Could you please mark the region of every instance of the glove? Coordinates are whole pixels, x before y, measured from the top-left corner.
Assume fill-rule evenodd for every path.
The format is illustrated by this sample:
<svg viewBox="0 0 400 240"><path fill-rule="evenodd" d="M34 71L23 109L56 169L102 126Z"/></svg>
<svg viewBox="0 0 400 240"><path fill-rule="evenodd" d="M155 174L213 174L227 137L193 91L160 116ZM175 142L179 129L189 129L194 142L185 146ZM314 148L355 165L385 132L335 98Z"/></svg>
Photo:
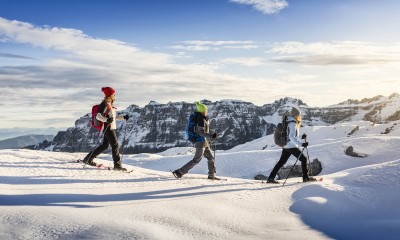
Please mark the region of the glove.
<svg viewBox="0 0 400 240"><path fill-rule="evenodd" d="M108 123L112 123L114 119L112 118L114 117L108 117L106 122Z"/></svg>
<svg viewBox="0 0 400 240"><path fill-rule="evenodd" d="M215 139L216 139L218 134L215 132L212 134L212 138Z"/></svg>
<svg viewBox="0 0 400 240"><path fill-rule="evenodd" d="M129 117L129 115L126 115L122 117L127 121L128 121Z"/></svg>
<svg viewBox="0 0 400 240"><path fill-rule="evenodd" d="M304 133L301 138L303 139L307 139L307 134Z"/></svg>
<svg viewBox="0 0 400 240"><path fill-rule="evenodd" d="M302 147L306 148L309 144L308 142L304 142L302 145Z"/></svg>

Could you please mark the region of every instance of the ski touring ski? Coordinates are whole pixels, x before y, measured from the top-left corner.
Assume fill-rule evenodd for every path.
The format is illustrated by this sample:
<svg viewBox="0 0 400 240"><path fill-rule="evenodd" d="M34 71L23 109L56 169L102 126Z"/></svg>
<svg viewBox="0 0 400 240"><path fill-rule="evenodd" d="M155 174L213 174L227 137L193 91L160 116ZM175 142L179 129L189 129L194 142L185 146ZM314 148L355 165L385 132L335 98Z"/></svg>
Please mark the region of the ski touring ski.
<svg viewBox="0 0 400 240"><path fill-rule="evenodd" d="M226 181L229 179L223 178L214 177L213 179L205 178L200 178L190 177L185 178L188 179L202 179L214 181ZM176 179L182 179L182 177L178 177L175 172L170 169L171 172Z"/></svg>
<svg viewBox="0 0 400 240"><path fill-rule="evenodd" d="M297 183L306 183L319 182L323 181L323 177L322 177L318 179L315 180L317 181L313 181L301 182L300 181Z"/></svg>
<svg viewBox="0 0 400 240"><path fill-rule="evenodd" d="M118 169L114 169L116 168L106 166L103 164L98 164L95 166L87 164L85 164L82 160L78 159L80 160L76 160L75 162L80 163L84 163L84 168L87 166L92 167L96 167L97 169L112 170L116 172L130 173L133 172L133 169L127 170L129 169L124 168Z"/></svg>
<svg viewBox="0 0 400 240"><path fill-rule="evenodd" d="M225 178L213 177L215 178L205 178L205 179L213 181L226 181L229 179Z"/></svg>
<svg viewBox="0 0 400 240"><path fill-rule="evenodd" d="M259 180L257 181L263 184L276 185L277 185L277 186L281 184L281 182L272 182L270 183L265 180ZM316 181L309 181L305 182L299 181L296 183L306 183L319 182L323 181L323 177L316 179Z"/></svg>

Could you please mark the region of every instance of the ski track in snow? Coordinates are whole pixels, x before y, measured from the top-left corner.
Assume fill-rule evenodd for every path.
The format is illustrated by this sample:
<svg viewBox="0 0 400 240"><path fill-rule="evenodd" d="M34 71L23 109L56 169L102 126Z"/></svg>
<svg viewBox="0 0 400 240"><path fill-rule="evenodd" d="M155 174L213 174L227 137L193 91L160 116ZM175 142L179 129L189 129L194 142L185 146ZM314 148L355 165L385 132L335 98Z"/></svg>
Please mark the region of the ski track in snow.
<svg viewBox="0 0 400 240"><path fill-rule="evenodd" d="M64 153L22 150L0 150L0 239L286 239L399 239L400 211L398 206L400 181L400 160L398 148L400 141L396 130L390 135L380 135L379 131L385 126L373 126L362 122L333 127L304 128L308 135L314 142L309 148L310 157L322 160L324 182L298 184L299 178L289 179L286 186L264 184L252 179L257 173L268 174L280 156L280 149L272 147L260 150L270 139L266 137L228 151L217 151L217 171L219 176L227 177L228 181L206 181L207 162L204 158L184 179L175 179L169 171L178 168L191 159L190 148L172 149L160 154L141 154L124 156L124 165L134 171L128 174L90 167L83 168L83 164L72 162L83 157L86 153ZM343 150L350 145L354 146L355 151L367 154L367 158L356 158L345 155ZM112 165L111 156L103 153L96 162ZM360 130L350 137L345 136L356 125L361 125ZM291 158L287 164L293 164L295 159Z"/></svg>

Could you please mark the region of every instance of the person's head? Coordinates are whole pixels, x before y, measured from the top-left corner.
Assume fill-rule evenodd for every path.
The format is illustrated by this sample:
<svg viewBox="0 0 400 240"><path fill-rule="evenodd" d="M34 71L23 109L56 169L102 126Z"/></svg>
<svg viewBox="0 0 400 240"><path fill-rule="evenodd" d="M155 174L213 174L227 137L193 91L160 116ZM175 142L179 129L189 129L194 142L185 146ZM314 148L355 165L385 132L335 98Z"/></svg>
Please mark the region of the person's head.
<svg viewBox="0 0 400 240"><path fill-rule="evenodd" d="M104 99L105 102L112 103L115 101L115 90L111 87L104 87L100 90L102 90L105 96Z"/></svg>
<svg viewBox="0 0 400 240"><path fill-rule="evenodd" d="M196 104L197 111L201 113L205 116L209 115L208 114L208 110L207 106L197 101Z"/></svg>
<svg viewBox="0 0 400 240"><path fill-rule="evenodd" d="M301 118L301 113L300 109L299 109L296 107L292 107L290 111L287 112L287 116L291 116L291 117L295 118L295 119L298 124L300 124L302 119Z"/></svg>

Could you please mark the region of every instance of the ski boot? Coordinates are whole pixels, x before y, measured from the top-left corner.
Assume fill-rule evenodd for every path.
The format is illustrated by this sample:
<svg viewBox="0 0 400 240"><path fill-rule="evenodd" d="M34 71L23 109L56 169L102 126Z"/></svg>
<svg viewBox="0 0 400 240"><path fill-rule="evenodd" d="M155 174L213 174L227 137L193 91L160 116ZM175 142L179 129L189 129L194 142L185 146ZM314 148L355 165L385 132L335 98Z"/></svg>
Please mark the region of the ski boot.
<svg viewBox="0 0 400 240"><path fill-rule="evenodd" d="M305 177L307 178L303 178L303 182L311 182L316 181L318 180L312 177Z"/></svg>
<svg viewBox="0 0 400 240"><path fill-rule="evenodd" d="M279 184L279 182L273 179L268 179L266 183L273 184Z"/></svg>

